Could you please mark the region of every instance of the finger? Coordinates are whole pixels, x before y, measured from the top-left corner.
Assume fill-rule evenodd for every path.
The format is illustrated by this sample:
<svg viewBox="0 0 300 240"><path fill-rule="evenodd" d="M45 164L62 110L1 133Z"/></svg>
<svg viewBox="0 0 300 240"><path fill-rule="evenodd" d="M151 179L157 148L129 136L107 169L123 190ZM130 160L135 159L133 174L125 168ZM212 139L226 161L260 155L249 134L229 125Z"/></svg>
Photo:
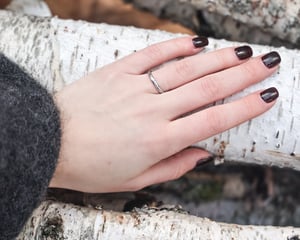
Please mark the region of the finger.
<svg viewBox="0 0 300 240"><path fill-rule="evenodd" d="M211 52L199 55L192 56L173 63L159 69L153 72L153 75L159 84L161 88L167 91L171 90L208 74L214 73L230 67L235 66L244 62L252 56L252 49L248 46L242 46L235 48L226 48Z"/></svg>
<svg viewBox="0 0 300 240"><path fill-rule="evenodd" d="M222 132L253 118L263 113L272 107L279 94L276 88L270 88L260 92L256 92L234 102L216 106L206 109L183 118L178 119L170 123L170 137L173 139L180 139L177 143L179 149L188 146Z"/></svg>
<svg viewBox="0 0 300 240"><path fill-rule="evenodd" d="M188 148L156 164L137 177L128 182L128 188L136 190L154 184L176 179L180 177L190 170L194 168L199 162L204 161L212 156L207 152L199 148Z"/></svg>
<svg viewBox="0 0 300 240"><path fill-rule="evenodd" d="M185 85L170 92L167 97L173 99L167 103L170 105L168 107L171 119L172 118L176 117L218 100L222 99L239 91L251 85L261 81L274 73L277 69L274 64L278 65L280 61L280 55L274 51L263 56L257 57L250 60L245 63L232 68L227 69L220 72L209 75ZM270 69L261 61L271 56L275 62Z"/></svg>
<svg viewBox="0 0 300 240"><path fill-rule="evenodd" d="M208 39L204 37L182 37L155 44L148 47L130 55L118 61L119 68L124 70L125 72L133 74L142 74L148 71L153 68L173 59L180 57L192 55L198 53L204 46L208 45Z"/></svg>

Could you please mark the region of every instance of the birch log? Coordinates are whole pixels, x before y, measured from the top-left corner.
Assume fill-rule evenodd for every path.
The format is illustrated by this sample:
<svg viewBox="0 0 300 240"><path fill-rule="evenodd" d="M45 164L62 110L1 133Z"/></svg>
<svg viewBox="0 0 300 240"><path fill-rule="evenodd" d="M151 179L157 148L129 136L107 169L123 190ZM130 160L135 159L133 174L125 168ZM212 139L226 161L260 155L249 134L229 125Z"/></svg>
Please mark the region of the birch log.
<svg viewBox="0 0 300 240"><path fill-rule="evenodd" d="M190 240L192 239L215 240L299 240L300 233L300 229L289 227L282 228L261 226L243 226L221 223L217 223L204 218L200 218L175 211L154 209L138 209L129 213L124 213L92 209L80 207L69 204L65 204L49 202L44 202L35 211L33 216L16 240L40 239L71 240L87 239L100 240L130 240L134 239L147 240Z"/></svg>
<svg viewBox="0 0 300 240"><path fill-rule="evenodd" d="M15 13L26 14L35 16L46 17L52 16L52 14L48 6L44 0L11 0L10 4L6 7L6 10L14 11Z"/></svg>
<svg viewBox="0 0 300 240"><path fill-rule="evenodd" d="M201 10L205 13L205 18L217 29L221 28L216 24L224 25L224 21L228 24L233 24L231 20L234 20L250 27L257 27L262 30L269 33L275 37L292 43L299 48L300 44L300 2L296 0L247 0L242 1L236 0L176 0L174 4L174 0L154 0L150 1L136 0L130 0L140 7L149 9L152 11L157 13L159 7L163 7L167 9L177 4L189 4L194 8ZM225 25L223 31L229 27ZM231 32L227 34L237 34ZM235 31L239 31L237 27ZM222 21L219 20L221 17Z"/></svg>
<svg viewBox="0 0 300 240"><path fill-rule="evenodd" d="M151 44L178 36L170 33L102 24L93 24L81 21L63 20L55 18L43 18L17 15L6 11L0 11L0 51L22 66L45 86L51 92L59 91L64 85L75 81L95 69ZM235 128L197 144L197 146L203 147L215 154L219 160L225 159L229 161L236 161L285 167L300 170L300 111L300 52L296 50L288 50L284 48L277 49L265 46L253 45L255 55L275 50L279 51L282 57L282 64L278 73L263 82L245 90L241 93L230 97L220 102L224 104L255 90L274 86L279 89L281 96L275 107L270 111L262 116L241 125ZM221 40L210 39L210 50L240 44Z"/></svg>

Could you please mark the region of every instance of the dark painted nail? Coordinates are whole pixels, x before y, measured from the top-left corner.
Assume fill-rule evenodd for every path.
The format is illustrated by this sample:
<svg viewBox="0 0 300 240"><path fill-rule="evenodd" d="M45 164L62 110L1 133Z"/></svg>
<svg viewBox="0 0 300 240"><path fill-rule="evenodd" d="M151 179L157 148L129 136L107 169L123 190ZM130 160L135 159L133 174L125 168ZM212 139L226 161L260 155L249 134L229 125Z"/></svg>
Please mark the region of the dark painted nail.
<svg viewBox="0 0 300 240"><path fill-rule="evenodd" d="M211 157L206 157L208 158L201 159L197 162L195 168L194 166L194 170L196 170L205 165L213 161L215 157L213 156L209 156Z"/></svg>
<svg viewBox="0 0 300 240"><path fill-rule="evenodd" d="M279 93L277 89L274 87L270 87L272 88L269 88L260 93L262 99L267 103L273 102L275 100L279 97Z"/></svg>
<svg viewBox="0 0 300 240"><path fill-rule="evenodd" d="M198 36L200 37L196 37L192 39L193 44L195 48L200 48L208 45L209 42L207 38L202 36Z"/></svg>
<svg viewBox="0 0 300 240"><path fill-rule="evenodd" d="M240 60L243 60L251 57L253 54L252 48L249 46L243 46L235 48L235 52L237 56Z"/></svg>
<svg viewBox="0 0 300 240"><path fill-rule="evenodd" d="M272 68L279 64L281 62L281 58L279 54L276 52L271 52L267 54L262 57L262 60L265 66L269 68Z"/></svg>

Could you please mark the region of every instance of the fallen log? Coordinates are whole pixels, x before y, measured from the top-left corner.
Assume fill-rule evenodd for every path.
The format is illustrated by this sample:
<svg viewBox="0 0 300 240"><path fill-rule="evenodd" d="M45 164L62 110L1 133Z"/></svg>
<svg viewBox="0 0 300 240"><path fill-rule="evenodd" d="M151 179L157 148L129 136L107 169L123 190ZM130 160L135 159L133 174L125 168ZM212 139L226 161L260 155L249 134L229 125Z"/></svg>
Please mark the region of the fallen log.
<svg viewBox="0 0 300 240"><path fill-rule="evenodd" d="M210 12L214 12L224 16L230 16L234 19L246 24L259 27L267 31L271 32L275 35L283 39L289 38L293 43L299 43L300 37L299 29L300 25L299 15L300 5L299 1L290 0L256 1L237 1L221 0L213 1L191 0L178 0L181 2L191 2L196 8L208 10Z"/></svg>
<svg viewBox="0 0 300 240"><path fill-rule="evenodd" d="M28 221L21 234L16 240L40 239L71 240L83 239L106 240L130 240L134 239L153 240L157 240L161 239L168 240L185 240L190 239L221 240L284 240L294 240L299 239L300 233L300 229L289 227L280 228L278 227L254 226L245 226L221 223L214 222L208 219L195 217L179 211L175 209L161 209L147 208L137 209L131 212L124 213L93 209L81 207L69 204L57 203L48 201L41 204L35 211L32 218Z"/></svg>
<svg viewBox="0 0 300 240"><path fill-rule="evenodd" d="M139 7L147 9L160 16L161 12L169 17L175 16L176 21L184 22L181 16L176 16L177 12L182 13L178 9L182 8L182 12L189 15L189 20L197 15L191 11L187 12L186 9L196 9L201 10L204 18L214 30L214 34L219 37L227 38L243 41L247 41L265 43L273 41L272 38L283 40L283 42L288 42L299 48L300 46L300 2L293 0L281 0L245 1L219 0L210 1L198 0L154 0L150 1L136 0L128 0ZM193 25L190 20L187 25ZM177 8L174 13L173 7ZM251 30L251 35L247 34Z"/></svg>
<svg viewBox="0 0 300 240"><path fill-rule="evenodd" d="M52 16L52 14L48 6L45 1L41 0L13 0L9 1L6 1L10 3L6 6L6 8L4 9L12 11L16 13L25 14L36 16L47 17Z"/></svg>

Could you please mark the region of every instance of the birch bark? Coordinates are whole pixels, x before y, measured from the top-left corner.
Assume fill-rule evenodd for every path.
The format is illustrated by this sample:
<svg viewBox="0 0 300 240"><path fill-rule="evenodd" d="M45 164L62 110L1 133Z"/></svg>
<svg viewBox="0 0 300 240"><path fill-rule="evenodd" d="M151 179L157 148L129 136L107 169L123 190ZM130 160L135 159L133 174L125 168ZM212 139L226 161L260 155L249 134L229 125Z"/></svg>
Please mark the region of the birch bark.
<svg viewBox="0 0 300 240"><path fill-rule="evenodd" d="M45 18L22 16L5 11L0 11L0 50L23 67L46 87L51 93L61 89L64 85L75 81L95 69L151 44L178 36L170 33L102 24L93 24L81 21L63 20L55 18ZM216 104L229 102L252 91L274 86L279 89L281 96L275 107L267 113L242 125L197 144L197 146L205 148L215 154L217 159L287 167L298 170L300 169L300 131L300 77L300 55L298 50L288 50L284 48L277 49L266 46L252 45L255 55L275 50L279 51L282 57L282 64L278 73L263 82L245 90L241 93L230 97ZM210 39L210 50L240 44L221 40Z"/></svg>
<svg viewBox="0 0 300 240"><path fill-rule="evenodd" d="M299 18L300 10L300 5L299 1L293 0L276 0L270 1L266 0L262 1L250 0L243 1L221 0L210 1L196 0L178 0L181 2L189 2L199 9L205 9L211 12L215 12L224 16L229 16L244 23L260 27L264 29L280 35L283 38L290 37L292 41L297 42L300 36L299 32L300 22Z"/></svg>
<svg viewBox="0 0 300 240"><path fill-rule="evenodd" d="M187 240L191 239L220 240L286 240L294 240L299 239L300 233L300 229L296 228L288 227L244 226L214 222L204 218L200 218L179 212L174 210L144 209L138 209L129 213L124 213L92 209L80 207L69 204L65 204L49 202L44 202L35 211L33 215L17 239L17 240L40 239L71 240L83 239L106 240L130 240L134 239L153 240Z"/></svg>
<svg viewBox="0 0 300 240"><path fill-rule="evenodd" d="M178 0L181 2L191 2L196 8L206 10L210 13L216 13L222 16L227 16L246 25L258 27L264 31L271 33L274 36L284 40L287 40L299 47L300 45L300 2L296 0L276 0L270 1L266 0L262 1L250 0L243 1L221 0L212 1L192 0Z"/></svg>
<svg viewBox="0 0 300 240"><path fill-rule="evenodd" d="M223 36L240 37L244 34L246 24L248 30L255 31L256 35L260 35L259 40L264 43L268 41L263 37L270 38L268 35L262 32L268 33L272 36L292 43L299 48L300 46L300 2L296 0L265 0L261 1L257 0L247 0L243 1L235 0L178 0L174 1L170 0L154 0L150 1L136 0L132 0L137 6L148 9L155 13L162 10L167 11L175 6L179 6L179 4L190 4L195 9L202 10L204 17L209 23L216 32L217 30L217 35ZM253 41L257 40L252 35L248 37ZM262 30L263 32L258 31L258 29ZM189 16L193 16L192 12ZM177 20L181 21L179 17Z"/></svg>
<svg viewBox="0 0 300 240"><path fill-rule="evenodd" d="M6 10L14 11L14 12L22 14L26 14L36 16L47 17L52 16L51 12L48 6L45 2L44 0L12 0L8 6L7 5Z"/></svg>

